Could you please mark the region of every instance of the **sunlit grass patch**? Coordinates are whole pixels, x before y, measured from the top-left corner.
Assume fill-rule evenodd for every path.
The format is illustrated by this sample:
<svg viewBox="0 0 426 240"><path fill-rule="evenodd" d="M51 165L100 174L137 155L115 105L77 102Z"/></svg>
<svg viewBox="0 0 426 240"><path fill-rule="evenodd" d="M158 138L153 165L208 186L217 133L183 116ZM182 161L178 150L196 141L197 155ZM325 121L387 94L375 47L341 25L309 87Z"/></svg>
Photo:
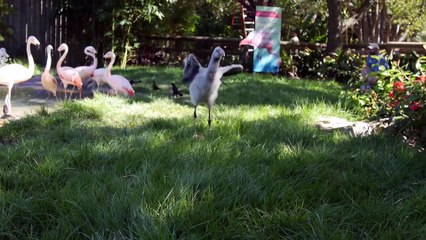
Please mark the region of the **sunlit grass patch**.
<svg viewBox="0 0 426 240"><path fill-rule="evenodd" d="M136 101L123 97L113 97L102 94L95 94L95 98L74 102L69 102L65 104L66 111L74 111L80 109L85 111L79 111L79 114L84 114L87 119L97 120L101 123L110 126L120 126L127 125L135 127L136 124L157 119L178 119L190 117L193 110L189 107L178 104L171 99L165 98L160 98L153 100L149 103L141 101Z"/></svg>

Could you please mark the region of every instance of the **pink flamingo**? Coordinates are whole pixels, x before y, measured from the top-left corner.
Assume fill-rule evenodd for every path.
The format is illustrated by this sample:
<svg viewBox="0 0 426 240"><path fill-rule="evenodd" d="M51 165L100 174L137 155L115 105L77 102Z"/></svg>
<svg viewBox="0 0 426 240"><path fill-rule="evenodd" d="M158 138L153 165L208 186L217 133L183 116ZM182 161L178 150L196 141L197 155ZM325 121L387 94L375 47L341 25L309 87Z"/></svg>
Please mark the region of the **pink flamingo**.
<svg viewBox="0 0 426 240"><path fill-rule="evenodd" d="M84 49L84 53L88 56L92 57L93 61L93 63L89 66L80 66L73 69L78 72L81 79L84 80L89 78L92 77L95 70L96 69L98 60L97 60L96 56L97 52L93 46L88 46Z"/></svg>
<svg viewBox="0 0 426 240"><path fill-rule="evenodd" d="M270 34L267 33L263 31L253 31L248 34L246 38L242 40L239 44L239 46L246 45L250 45L259 49L266 49L270 54L274 54L272 48L273 44L273 40L271 38Z"/></svg>
<svg viewBox="0 0 426 240"><path fill-rule="evenodd" d="M0 67L0 84L8 86L8 92L5 98L5 104L3 108L5 116L11 116L11 91L14 85L14 84L26 81L30 79L34 75L35 65L33 57L31 53L31 44L36 45L40 45L40 43L35 36L30 36L27 40L26 47L28 60L29 64L28 69L22 65L18 64L11 64Z"/></svg>
<svg viewBox="0 0 426 240"><path fill-rule="evenodd" d="M55 77L50 74L51 64L52 61L51 56L51 52L53 49L54 48L50 45L49 44L46 48L47 60L45 69L41 77L41 82L44 89L48 91L48 98L49 96L49 92L51 93L57 98L56 92L57 94L57 81Z"/></svg>
<svg viewBox="0 0 426 240"><path fill-rule="evenodd" d="M114 63L116 57L114 53L110 51L104 55L104 58L109 59L110 59L110 62L107 67L105 73L105 77L107 81L111 88L111 94L115 95L119 93L120 93L126 96L130 96L134 97L135 96L135 92L130 83L127 79L120 75L111 75L111 69Z"/></svg>
<svg viewBox="0 0 426 240"><path fill-rule="evenodd" d="M74 68L66 66L62 66L63 61L64 61L69 50L67 43L63 43L59 46L58 51L60 52L64 51L63 55L60 58L57 63L56 68L58 74L63 84L65 97L66 99L67 93L67 89L68 85L72 85L77 87L79 89L80 95L80 99L81 97L83 84L81 78L78 73ZM71 99L72 92L70 93L70 97Z"/></svg>
<svg viewBox="0 0 426 240"><path fill-rule="evenodd" d="M248 34L246 38L241 41L240 40L239 46L245 45L249 45L255 47L259 49L257 56L260 60L262 56L260 52L263 48L267 50L269 54L273 55L275 58L275 63L278 67L282 62L280 57L279 54L275 53L273 50L274 39L273 41L270 34L264 31L253 31Z"/></svg>
<svg viewBox="0 0 426 240"><path fill-rule="evenodd" d="M107 83L107 81L105 77L106 72L106 68L97 68L99 69L95 69L95 70L92 77L96 82L98 87L105 83Z"/></svg>

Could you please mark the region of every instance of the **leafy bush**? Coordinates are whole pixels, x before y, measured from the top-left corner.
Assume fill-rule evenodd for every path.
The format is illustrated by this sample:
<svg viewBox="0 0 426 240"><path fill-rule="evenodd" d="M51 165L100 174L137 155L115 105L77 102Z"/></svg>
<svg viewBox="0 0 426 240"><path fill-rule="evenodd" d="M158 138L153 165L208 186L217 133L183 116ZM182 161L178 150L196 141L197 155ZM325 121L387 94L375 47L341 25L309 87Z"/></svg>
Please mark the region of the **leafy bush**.
<svg viewBox="0 0 426 240"><path fill-rule="evenodd" d="M364 61L363 57L353 49L347 49L349 50L339 52L337 56L336 66L335 64L334 68L336 69L336 72L334 78L337 82L346 84L353 79L357 79L359 77L359 73Z"/></svg>
<svg viewBox="0 0 426 240"><path fill-rule="evenodd" d="M349 82L349 89L341 93L341 98L350 108L354 109L369 119L388 118L394 121L397 132L404 132L408 131L422 136L421 142L426 142L426 57L420 57L415 64L416 72L412 72L407 69L408 64L402 67L397 66L393 66L392 69L382 71L378 73L374 73L378 79L376 85L369 85L361 78Z"/></svg>
<svg viewBox="0 0 426 240"><path fill-rule="evenodd" d="M358 78L358 73L362 65L362 59L360 55L353 50L340 51L332 55L326 55L324 50L318 49L312 50L308 48L299 52L293 56L293 63L299 76L303 78L320 79L320 80L333 79L340 83L348 83L352 79Z"/></svg>
<svg viewBox="0 0 426 240"><path fill-rule="evenodd" d="M319 49L312 50L308 48L299 52L293 56L293 60L295 65L297 69L297 73L301 78L324 79L328 76L324 72L323 66L325 62L324 60L325 54L323 50L317 50Z"/></svg>

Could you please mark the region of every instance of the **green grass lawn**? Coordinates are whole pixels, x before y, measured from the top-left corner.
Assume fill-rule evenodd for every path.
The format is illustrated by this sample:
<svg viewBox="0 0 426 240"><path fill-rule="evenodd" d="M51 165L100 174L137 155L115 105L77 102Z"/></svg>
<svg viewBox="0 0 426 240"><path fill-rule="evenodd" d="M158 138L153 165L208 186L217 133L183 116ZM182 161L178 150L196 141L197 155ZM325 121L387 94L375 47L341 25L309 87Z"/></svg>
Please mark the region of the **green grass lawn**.
<svg viewBox="0 0 426 240"><path fill-rule="evenodd" d="M425 155L406 146L395 137L378 135L361 138L354 138L337 132L331 133L319 131L314 124L318 116L338 116L353 119L358 118L338 106L338 95L341 89L335 82L292 80L265 74L242 74L226 77L223 81L217 102L213 110L213 123L210 132L207 125L208 110L204 105L198 108L200 139L194 138L193 108L188 97L188 87L181 84L181 68L131 68L125 71L115 70L131 79L144 81L135 87L137 98L129 99L98 94L92 99L64 102L59 110L51 112L41 108L37 115L10 122L0 129L0 239L426 239L426 218ZM171 99L170 82L176 82L185 94L181 99ZM151 83L154 78L163 90L156 92L151 91Z"/></svg>

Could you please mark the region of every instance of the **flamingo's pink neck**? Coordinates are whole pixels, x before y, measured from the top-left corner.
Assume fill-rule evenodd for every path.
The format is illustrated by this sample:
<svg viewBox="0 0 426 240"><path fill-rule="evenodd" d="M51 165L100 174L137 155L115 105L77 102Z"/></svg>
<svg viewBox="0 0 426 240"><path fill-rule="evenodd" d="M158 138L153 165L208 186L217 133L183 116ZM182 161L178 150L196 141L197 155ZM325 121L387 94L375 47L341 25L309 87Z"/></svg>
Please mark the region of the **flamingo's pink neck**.
<svg viewBox="0 0 426 240"><path fill-rule="evenodd" d="M109 77L110 79L111 74L111 70L115 61L115 56L113 53L113 56L112 56L108 65L106 69L105 76L105 77L108 82Z"/></svg>
<svg viewBox="0 0 426 240"><path fill-rule="evenodd" d="M66 46L64 50L64 53L63 54L58 61L56 66L58 73L60 68L61 68L62 64L66 57L68 52L68 47Z"/></svg>
<svg viewBox="0 0 426 240"><path fill-rule="evenodd" d="M96 55L92 53L89 52L85 54L91 57L92 57L93 61L91 65L90 66L91 69L95 70L97 67L98 60L97 59Z"/></svg>

